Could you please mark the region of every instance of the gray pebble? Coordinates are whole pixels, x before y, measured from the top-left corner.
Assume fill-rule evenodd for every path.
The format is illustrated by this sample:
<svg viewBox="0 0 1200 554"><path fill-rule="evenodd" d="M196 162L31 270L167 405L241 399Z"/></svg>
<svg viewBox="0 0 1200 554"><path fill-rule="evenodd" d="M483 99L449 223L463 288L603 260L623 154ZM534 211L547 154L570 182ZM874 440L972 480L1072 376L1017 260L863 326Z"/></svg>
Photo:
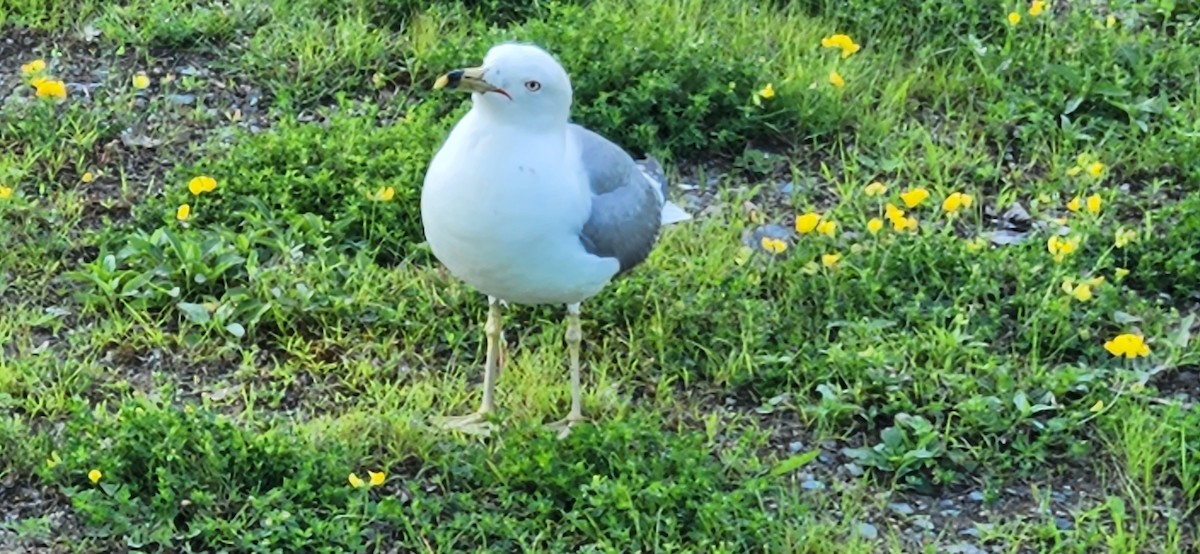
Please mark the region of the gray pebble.
<svg viewBox="0 0 1200 554"><path fill-rule="evenodd" d="M971 501L980 502L984 502L984 494L980 491L973 491L967 496Z"/></svg>
<svg viewBox="0 0 1200 554"><path fill-rule="evenodd" d="M168 97L171 102L178 105L190 106L194 104L196 100L196 96L192 94L173 94Z"/></svg>
<svg viewBox="0 0 1200 554"><path fill-rule="evenodd" d="M869 523L862 522L858 524L857 529L859 536L866 540L876 540L878 537L878 531L876 527Z"/></svg>
<svg viewBox="0 0 1200 554"><path fill-rule="evenodd" d="M825 484L821 482L814 479L809 479L804 481L801 486L806 490L823 490L826 488Z"/></svg>
<svg viewBox="0 0 1200 554"><path fill-rule="evenodd" d="M789 452L793 454L799 453L800 451L804 449L804 444L799 441L794 441L788 444L788 448Z"/></svg>
<svg viewBox="0 0 1200 554"><path fill-rule="evenodd" d="M859 477L864 474L862 467L857 464L853 463L847 463L842 466L850 476Z"/></svg>
<svg viewBox="0 0 1200 554"><path fill-rule="evenodd" d="M915 512L914 508L908 503L893 503L889 505L889 509L898 514L903 515L910 515Z"/></svg>
<svg viewBox="0 0 1200 554"><path fill-rule="evenodd" d="M1065 517L1060 516L1056 516L1054 520L1056 528L1061 531L1066 531L1070 530L1074 528L1074 523L1069 519Z"/></svg>
<svg viewBox="0 0 1200 554"><path fill-rule="evenodd" d="M946 547L941 551L950 554L984 554L986 551L970 543L957 543Z"/></svg>

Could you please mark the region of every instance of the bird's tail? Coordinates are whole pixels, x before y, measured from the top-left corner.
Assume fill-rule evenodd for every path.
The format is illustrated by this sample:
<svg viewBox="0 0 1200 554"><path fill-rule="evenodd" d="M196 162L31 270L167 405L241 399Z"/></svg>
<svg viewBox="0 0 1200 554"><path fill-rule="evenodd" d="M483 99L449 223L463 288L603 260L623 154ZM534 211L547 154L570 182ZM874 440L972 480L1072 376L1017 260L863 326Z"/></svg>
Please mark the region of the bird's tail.
<svg viewBox="0 0 1200 554"><path fill-rule="evenodd" d="M636 162L640 170L653 185L657 185L657 190L663 203L661 214L661 221L663 225L667 225L692 219L692 215L679 206L670 201L668 191L668 184L663 167L660 162L651 156Z"/></svg>

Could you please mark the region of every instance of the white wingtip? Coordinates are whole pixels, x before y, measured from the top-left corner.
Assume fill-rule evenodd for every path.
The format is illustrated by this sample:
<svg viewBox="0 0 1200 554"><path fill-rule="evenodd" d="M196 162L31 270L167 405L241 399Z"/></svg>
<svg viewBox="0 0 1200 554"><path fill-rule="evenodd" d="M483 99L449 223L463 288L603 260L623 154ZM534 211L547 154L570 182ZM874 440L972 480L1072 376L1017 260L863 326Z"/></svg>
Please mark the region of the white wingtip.
<svg viewBox="0 0 1200 554"><path fill-rule="evenodd" d="M669 201L664 203L661 213L662 215L662 225L668 225L684 221L691 220L692 216L679 206Z"/></svg>

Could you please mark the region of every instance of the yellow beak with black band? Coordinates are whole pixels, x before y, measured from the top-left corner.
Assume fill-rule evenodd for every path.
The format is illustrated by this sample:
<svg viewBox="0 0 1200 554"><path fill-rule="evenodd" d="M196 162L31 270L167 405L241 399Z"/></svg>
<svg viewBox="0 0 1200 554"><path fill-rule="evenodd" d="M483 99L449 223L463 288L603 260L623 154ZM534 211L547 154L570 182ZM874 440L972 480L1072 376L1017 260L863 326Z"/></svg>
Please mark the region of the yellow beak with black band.
<svg viewBox="0 0 1200 554"><path fill-rule="evenodd" d="M474 93L482 93L495 92L511 99L510 95L504 90L489 83L483 78L484 68L480 67L470 67L472 68L455 69L439 77L432 86L434 90L445 88Z"/></svg>

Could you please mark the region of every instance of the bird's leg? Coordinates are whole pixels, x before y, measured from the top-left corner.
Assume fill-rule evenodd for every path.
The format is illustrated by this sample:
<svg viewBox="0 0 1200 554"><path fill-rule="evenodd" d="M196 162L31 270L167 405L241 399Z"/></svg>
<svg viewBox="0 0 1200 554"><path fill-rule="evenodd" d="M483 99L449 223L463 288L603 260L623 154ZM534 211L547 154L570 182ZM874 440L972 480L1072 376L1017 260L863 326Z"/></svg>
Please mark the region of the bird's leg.
<svg viewBox="0 0 1200 554"><path fill-rule="evenodd" d="M489 307L487 320L484 328L487 345L486 359L484 371L484 388L482 401L479 409L475 412L467 415L438 418L435 424L445 429L455 429L468 433L486 435L495 427L487 419L488 415L495 411L495 386L499 373L502 332L501 308L499 299L489 296Z"/></svg>
<svg viewBox="0 0 1200 554"><path fill-rule="evenodd" d="M572 399L570 413L563 419L551 424L551 427L559 430L559 438L563 438L568 435L572 426L586 421L582 413L582 401L580 355L580 348L582 340L582 332L580 320L581 307L579 303L567 305L568 314L567 319L568 324L565 339L568 346L571 375L571 393Z"/></svg>

